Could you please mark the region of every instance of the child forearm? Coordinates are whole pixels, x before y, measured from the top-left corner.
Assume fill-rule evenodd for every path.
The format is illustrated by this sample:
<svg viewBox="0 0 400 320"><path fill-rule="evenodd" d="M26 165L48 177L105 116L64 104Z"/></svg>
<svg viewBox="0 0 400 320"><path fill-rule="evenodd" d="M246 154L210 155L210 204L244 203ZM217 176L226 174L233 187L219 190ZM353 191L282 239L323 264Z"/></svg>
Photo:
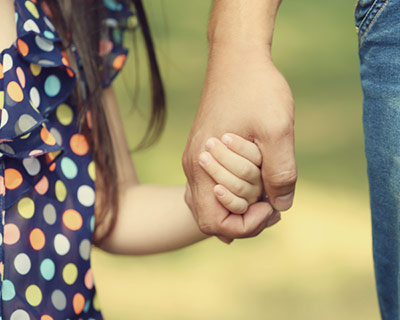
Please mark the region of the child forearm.
<svg viewBox="0 0 400 320"><path fill-rule="evenodd" d="M105 251L116 254L129 254L138 255L155 253L173 250L184 247L209 237L200 231L189 209L184 200L184 196L185 190L184 186L131 185L121 192L120 208L115 228L101 247Z"/></svg>

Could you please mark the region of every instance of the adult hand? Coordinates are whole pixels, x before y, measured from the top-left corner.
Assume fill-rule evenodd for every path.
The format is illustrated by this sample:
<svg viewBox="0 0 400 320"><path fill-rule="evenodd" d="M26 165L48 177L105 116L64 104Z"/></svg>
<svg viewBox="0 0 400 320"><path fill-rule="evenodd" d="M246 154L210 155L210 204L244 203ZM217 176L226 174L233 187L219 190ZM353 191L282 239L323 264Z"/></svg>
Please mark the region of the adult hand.
<svg viewBox="0 0 400 320"><path fill-rule="evenodd" d="M279 212L289 209L292 205L297 174L294 152L294 105L291 91L285 79L272 63L268 46L258 45L241 47L241 46L214 43L210 48L208 68L199 108L190 133L182 161L192 197L192 210L202 232L211 235L216 235L227 242L231 239L249 237L257 235L266 227L276 222ZM262 154L262 178L269 202L259 202L254 204L242 215L231 214L219 204L213 193L214 182L199 165L199 155L204 149L206 141L211 137L220 137L229 131L256 143Z"/></svg>

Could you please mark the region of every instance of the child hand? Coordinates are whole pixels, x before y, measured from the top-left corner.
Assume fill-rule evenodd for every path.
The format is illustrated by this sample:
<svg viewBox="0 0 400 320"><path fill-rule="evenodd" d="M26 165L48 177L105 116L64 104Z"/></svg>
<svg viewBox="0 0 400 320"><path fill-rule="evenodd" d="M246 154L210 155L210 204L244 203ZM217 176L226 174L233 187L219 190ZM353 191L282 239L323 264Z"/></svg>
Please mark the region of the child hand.
<svg viewBox="0 0 400 320"><path fill-rule="evenodd" d="M206 143L206 151L200 154L200 164L205 171L215 180L217 184L214 188L214 192L219 202L232 213L241 214L246 212L249 205L258 201L263 192L263 187L260 166L262 162L262 156L257 146L253 143L235 134L230 133L223 135L222 139L210 138Z"/></svg>

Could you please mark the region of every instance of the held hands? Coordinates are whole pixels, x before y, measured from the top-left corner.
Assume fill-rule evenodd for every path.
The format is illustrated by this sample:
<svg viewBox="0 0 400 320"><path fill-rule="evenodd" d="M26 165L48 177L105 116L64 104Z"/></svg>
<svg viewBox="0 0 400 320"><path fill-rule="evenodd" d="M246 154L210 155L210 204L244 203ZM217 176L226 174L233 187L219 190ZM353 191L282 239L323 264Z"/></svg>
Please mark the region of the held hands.
<svg viewBox="0 0 400 320"><path fill-rule="evenodd" d="M257 146L253 143L233 133L223 135L221 139L215 138L208 139L205 146L206 151L201 153L199 159L199 163L206 172L216 183L213 190L216 198L222 206L234 214L244 214L250 205L259 201L267 201L263 187L260 166L262 162L262 156ZM276 212L268 221L268 227L273 225L280 220L280 212ZM192 199L190 192L190 188L186 187L186 200L191 210L193 210ZM231 243L230 239L219 237L223 242Z"/></svg>
<svg viewBox="0 0 400 320"><path fill-rule="evenodd" d="M263 45L243 48L236 45L221 45L215 42L210 49L208 68L199 108L181 161L188 181L188 196L191 200L191 209L201 231L209 235L215 235L224 240L251 237L255 236L273 223L280 211L288 210L292 205L297 174L294 152L294 105L291 91L285 79L274 65L269 54L269 48ZM222 201L213 194L213 190L217 191L221 189L199 163L200 154L205 151L212 154L211 150L206 149L205 144L210 137L219 137L228 132L233 133L249 141L254 141L262 155L261 176L269 201L261 201L251 204L254 199L252 192L240 190L238 198L231 205L243 210L244 206L243 198L250 204L244 214L231 214ZM229 198L238 191L233 185L225 186L231 193L227 192L225 200L229 203ZM226 169L238 177L239 173L222 165ZM216 180L218 184L224 185L224 180ZM254 183L244 180L253 187ZM216 151L219 146L215 140Z"/></svg>
<svg viewBox="0 0 400 320"><path fill-rule="evenodd" d="M224 134L220 140L216 138L210 138L206 143L206 151L200 154L200 164L213 180L217 183L214 188L214 193L220 203L231 212L237 214L242 214L246 212L249 205L258 201L262 195L263 189L260 167L262 156L256 145L234 134Z"/></svg>

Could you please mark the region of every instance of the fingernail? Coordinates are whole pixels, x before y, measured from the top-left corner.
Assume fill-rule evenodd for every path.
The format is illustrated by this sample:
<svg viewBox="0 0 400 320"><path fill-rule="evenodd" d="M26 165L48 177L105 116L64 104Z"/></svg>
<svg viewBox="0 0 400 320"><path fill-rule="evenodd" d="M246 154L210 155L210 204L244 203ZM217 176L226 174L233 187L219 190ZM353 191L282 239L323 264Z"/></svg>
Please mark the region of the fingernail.
<svg viewBox="0 0 400 320"><path fill-rule="evenodd" d="M210 160L208 153L204 152L200 154L199 161L202 166L203 164L203 166L208 164Z"/></svg>
<svg viewBox="0 0 400 320"><path fill-rule="evenodd" d="M287 210L292 206L294 195L293 191L292 193L288 194L289 195L281 196L276 198L273 205L275 209L276 209L279 211L283 211Z"/></svg>
<svg viewBox="0 0 400 320"><path fill-rule="evenodd" d="M213 139L211 138L209 139L208 139L206 143L206 147L208 150L212 149L215 145L215 143Z"/></svg>
<svg viewBox="0 0 400 320"><path fill-rule="evenodd" d="M222 141L225 145L229 145L232 141L231 135L230 137L229 134L224 134L221 139Z"/></svg>
<svg viewBox="0 0 400 320"><path fill-rule="evenodd" d="M217 187L216 189L215 187L215 192L218 197L223 197L225 195L225 191L221 188Z"/></svg>

